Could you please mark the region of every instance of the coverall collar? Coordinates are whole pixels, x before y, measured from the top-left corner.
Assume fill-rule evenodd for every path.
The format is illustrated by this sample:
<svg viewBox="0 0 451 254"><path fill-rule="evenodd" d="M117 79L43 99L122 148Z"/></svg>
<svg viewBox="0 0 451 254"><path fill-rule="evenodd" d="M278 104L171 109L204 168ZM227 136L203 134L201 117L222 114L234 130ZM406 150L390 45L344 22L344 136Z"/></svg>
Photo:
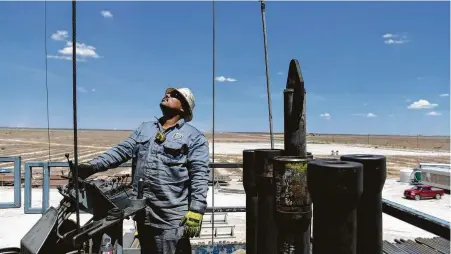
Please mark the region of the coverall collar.
<svg viewBox="0 0 451 254"><path fill-rule="evenodd" d="M174 126L178 128L180 128L184 125L185 121L185 120L186 119L182 118L178 120ZM162 125L160 123L159 118L155 117L158 120L154 123L160 128L158 129L163 129ZM169 127L168 129L170 129Z"/></svg>

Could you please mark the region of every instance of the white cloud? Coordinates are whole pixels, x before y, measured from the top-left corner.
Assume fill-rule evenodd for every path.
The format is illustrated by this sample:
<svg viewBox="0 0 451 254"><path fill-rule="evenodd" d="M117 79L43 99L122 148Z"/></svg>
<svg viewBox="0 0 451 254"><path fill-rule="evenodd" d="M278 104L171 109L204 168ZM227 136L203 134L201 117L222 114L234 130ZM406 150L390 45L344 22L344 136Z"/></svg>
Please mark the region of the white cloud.
<svg viewBox="0 0 451 254"><path fill-rule="evenodd" d="M403 35L388 33L381 36L384 38L384 43L387 44L403 44L408 42L407 37L408 36Z"/></svg>
<svg viewBox="0 0 451 254"><path fill-rule="evenodd" d="M47 55L47 58L55 59L64 60L72 60L72 57L68 56L51 55Z"/></svg>
<svg viewBox="0 0 451 254"><path fill-rule="evenodd" d="M68 32L64 30L58 30L58 31L52 34L51 37L54 40L61 41L66 39L67 37L68 39Z"/></svg>
<svg viewBox="0 0 451 254"><path fill-rule="evenodd" d="M100 12L103 17L108 18L112 18L113 16L113 15L110 11L104 10L103 10Z"/></svg>
<svg viewBox="0 0 451 254"><path fill-rule="evenodd" d="M93 88L90 90L88 90L90 89L82 86L77 86L77 91L81 92L82 93L94 92L97 90Z"/></svg>
<svg viewBox="0 0 451 254"><path fill-rule="evenodd" d="M355 114L353 115L366 117L369 118L373 118L378 116L372 113L363 114L361 113L357 113L359 114Z"/></svg>
<svg viewBox="0 0 451 254"><path fill-rule="evenodd" d="M448 97L450 95L446 93L444 94L440 94L441 97Z"/></svg>
<svg viewBox="0 0 451 254"><path fill-rule="evenodd" d="M216 76L215 80L221 82L236 82L237 80L233 78L221 76L217 77Z"/></svg>
<svg viewBox="0 0 451 254"><path fill-rule="evenodd" d="M96 53L96 48L92 46L84 44L85 43L76 43L76 54L83 58L87 58L91 57L93 58L97 58L101 57ZM66 43L66 47L58 51L60 54L65 55L72 55L73 45L71 41L67 41Z"/></svg>
<svg viewBox="0 0 451 254"><path fill-rule="evenodd" d="M70 61L72 60L72 56L68 56L56 55L47 55L47 58L61 60L66 60ZM87 60L78 58L75 60L78 62L84 62Z"/></svg>
<svg viewBox="0 0 451 254"><path fill-rule="evenodd" d="M320 113L320 117L324 118L324 119L328 120L332 117L331 116L330 114L326 112L327 113L321 114Z"/></svg>
<svg viewBox="0 0 451 254"><path fill-rule="evenodd" d="M428 113L425 115L434 116L439 116L442 114L439 112L432 111Z"/></svg>
<svg viewBox="0 0 451 254"><path fill-rule="evenodd" d="M283 73L284 72L280 71L276 73L279 75L283 75Z"/></svg>
<svg viewBox="0 0 451 254"><path fill-rule="evenodd" d="M413 103L406 108L411 109L428 109L433 108L438 106L438 104L434 104L429 102L429 101L422 99L420 99L420 100Z"/></svg>
<svg viewBox="0 0 451 254"><path fill-rule="evenodd" d="M52 35L52 39L58 41L66 41L66 46L57 52L61 55L47 55L48 58L62 60L72 60L72 56L73 44L71 40L67 40L68 36L68 32L64 30L60 30L53 34ZM90 45L84 44L86 43L81 43L77 42L76 47L77 61L86 61L87 58L100 58L96 51L96 48Z"/></svg>
<svg viewBox="0 0 451 254"><path fill-rule="evenodd" d="M77 86L77 90L80 92L85 93L89 91L85 88L81 86Z"/></svg>

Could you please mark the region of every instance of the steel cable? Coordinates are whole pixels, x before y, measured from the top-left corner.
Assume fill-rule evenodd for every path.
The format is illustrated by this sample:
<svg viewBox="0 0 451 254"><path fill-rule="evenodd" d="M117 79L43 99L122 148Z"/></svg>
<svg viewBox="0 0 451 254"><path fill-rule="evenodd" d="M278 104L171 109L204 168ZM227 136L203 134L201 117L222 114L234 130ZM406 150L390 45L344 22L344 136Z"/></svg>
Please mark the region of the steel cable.
<svg viewBox="0 0 451 254"><path fill-rule="evenodd" d="M47 47L47 0L45 0L44 3L44 42L45 62L45 76L46 96L46 102L47 122L47 126L48 146L48 160L50 163L51 159L51 147L50 142L51 144L50 135L50 127L49 106L49 98L48 77L48 61L47 56L48 52Z"/></svg>
<svg viewBox="0 0 451 254"><path fill-rule="evenodd" d="M265 65L266 77L267 91L268 107L269 121L270 137L271 149L274 149L273 130L272 116L271 95L270 90L269 69L268 59L267 44L266 28L265 9L265 3L261 0L260 0L261 10L262 25L263 33L264 45Z"/></svg>
<svg viewBox="0 0 451 254"><path fill-rule="evenodd" d="M213 0L212 3L212 104L213 102L212 109L212 161L214 164L215 160L214 156L215 154L215 83L216 69L215 62L216 32L216 15L215 0ZM212 205L213 209L212 214L212 244L214 244L214 207L215 173L215 168L212 168Z"/></svg>
<svg viewBox="0 0 451 254"><path fill-rule="evenodd" d="M73 121L74 143L74 166L73 164L74 170L74 179L76 199L78 201L79 199L79 194L78 171L78 160L77 127L77 96L76 82L77 84L76 75L76 1L74 0L72 2L72 49L73 83ZM77 233L81 232L80 231L80 220L79 203L80 202L75 202L76 206L76 213Z"/></svg>

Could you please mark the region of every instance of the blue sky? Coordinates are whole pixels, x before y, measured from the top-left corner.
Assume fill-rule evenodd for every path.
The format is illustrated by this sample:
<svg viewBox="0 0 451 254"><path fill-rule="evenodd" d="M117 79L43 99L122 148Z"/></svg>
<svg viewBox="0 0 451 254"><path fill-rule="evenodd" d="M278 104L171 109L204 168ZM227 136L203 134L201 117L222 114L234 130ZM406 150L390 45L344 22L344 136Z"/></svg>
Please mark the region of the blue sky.
<svg viewBox="0 0 451 254"><path fill-rule="evenodd" d="M283 131L283 94L289 62L293 57L299 60L304 76L307 93L307 109L308 131L322 133L349 133L449 135L450 129L450 47L450 2L268 2L266 11L270 78L272 96L274 131ZM211 2L79 2L77 6L77 40L79 44L78 79L78 128L130 129L161 114L158 105L166 86L190 87L197 98L193 125L204 131L212 129L212 23ZM217 2L216 87L216 131L269 131L261 18L259 2ZM0 119L0 126L47 127L45 77L44 2L0 2L0 57L2 97L0 107L5 110ZM72 75L71 52L71 6L71 2L47 2L47 46L50 128L72 127Z"/></svg>

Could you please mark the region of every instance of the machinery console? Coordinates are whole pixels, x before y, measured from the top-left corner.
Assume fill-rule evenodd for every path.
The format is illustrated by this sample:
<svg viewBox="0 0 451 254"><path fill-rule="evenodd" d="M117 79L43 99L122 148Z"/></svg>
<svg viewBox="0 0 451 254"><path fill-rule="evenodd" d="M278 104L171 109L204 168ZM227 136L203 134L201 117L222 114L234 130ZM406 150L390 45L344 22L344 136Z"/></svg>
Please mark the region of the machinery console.
<svg viewBox="0 0 451 254"><path fill-rule="evenodd" d="M51 206L25 236L21 240L21 253L47 253L64 254L76 251L83 253L100 253L100 249L103 242L103 238L107 237L115 245L115 249L121 250L123 236L122 227L124 219L143 215L146 207L146 201L143 197L143 180L139 179L137 191L132 189L132 184L127 184L127 180L130 175L126 175L107 179L90 179L84 180L73 177L74 167L69 160L70 174L68 185L58 187L59 192L63 197L57 209ZM78 218L80 210L93 215L88 222L81 226L70 218L75 212ZM78 188L74 185L75 181L78 181Z"/></svg>

